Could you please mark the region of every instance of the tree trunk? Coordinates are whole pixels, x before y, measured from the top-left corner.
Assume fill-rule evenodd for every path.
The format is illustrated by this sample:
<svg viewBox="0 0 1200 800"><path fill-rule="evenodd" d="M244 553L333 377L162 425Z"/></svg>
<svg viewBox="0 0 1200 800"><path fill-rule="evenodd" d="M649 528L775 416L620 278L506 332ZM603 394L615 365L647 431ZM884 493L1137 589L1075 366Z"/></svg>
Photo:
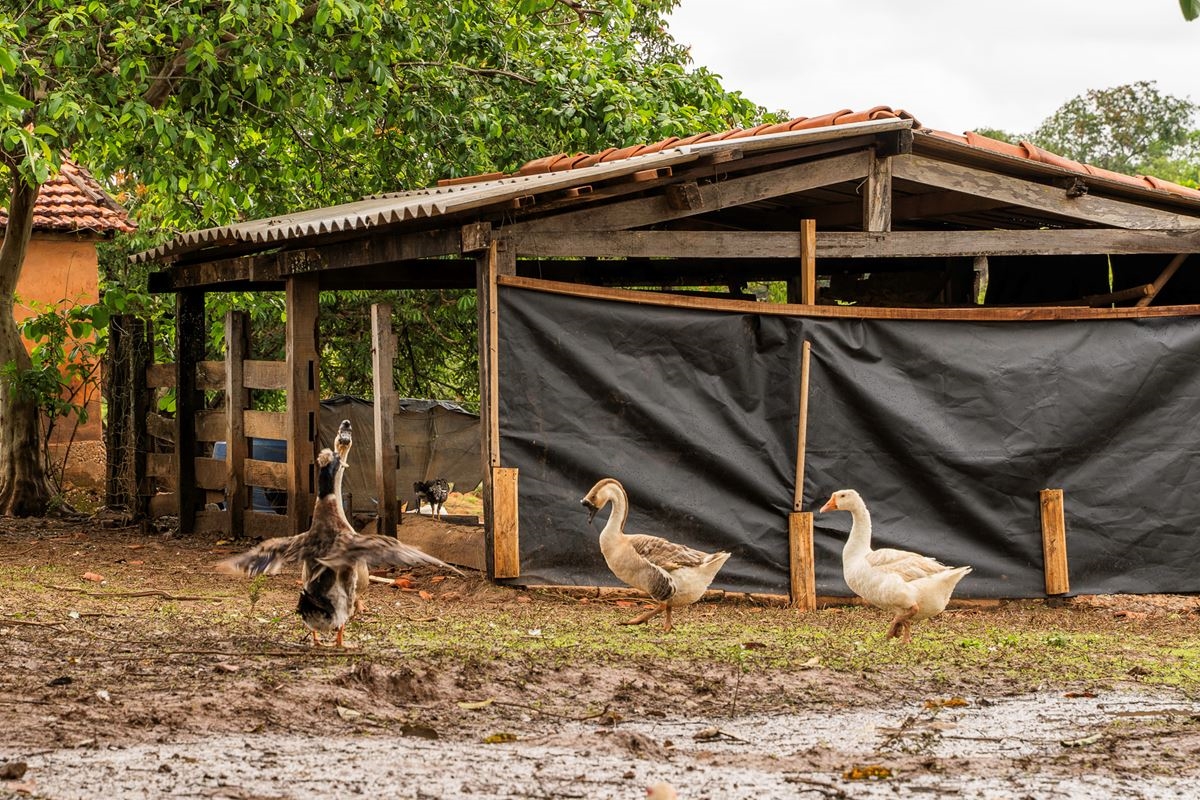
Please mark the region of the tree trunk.
<svg viewBox="0 0 1200 800"><path fill-rule="evenodd" d="M31 398L23 398L10 381L0 379L0 515L34 516L46 514L52 492L40 439L40 418L36 402ZM19 370L29 369L31 361L11 311L16 289L32 232L33 212L40 186L28 184L15 169L10 169L12 188L8 223L0 248L0 296L8 299L10 312L0 314L0 366L14 361Z"/></svg>

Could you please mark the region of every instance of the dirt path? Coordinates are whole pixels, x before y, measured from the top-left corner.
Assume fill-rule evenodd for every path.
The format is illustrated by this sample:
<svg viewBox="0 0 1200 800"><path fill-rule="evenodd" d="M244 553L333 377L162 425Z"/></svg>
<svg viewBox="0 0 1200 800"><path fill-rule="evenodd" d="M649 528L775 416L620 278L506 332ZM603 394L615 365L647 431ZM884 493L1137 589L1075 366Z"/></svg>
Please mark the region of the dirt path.
<svg viewBox="0 0 1200 800"><path fill-rule="evenodd" d="M882 641L883 617L868 609L831 609L802 617L788 610L720 602L686 610L669 636L652 626L617 627L636 607L498 588L478 579L408 573L397 585L373 584L367 610L347 631L353 651L313 650L295 614L295 575L257 582L214 574L212 563L247 545L75 523L2 523L0 527L0 776L0 798L320 798L366 796L405 798L641 798L650 781L670 780L684 800L793 797L1191 798L1200 775L1200 619L1195 598L1108 598L1056 608L1023 602L992 611L951 611L917 631L910 648Z"/></svg>

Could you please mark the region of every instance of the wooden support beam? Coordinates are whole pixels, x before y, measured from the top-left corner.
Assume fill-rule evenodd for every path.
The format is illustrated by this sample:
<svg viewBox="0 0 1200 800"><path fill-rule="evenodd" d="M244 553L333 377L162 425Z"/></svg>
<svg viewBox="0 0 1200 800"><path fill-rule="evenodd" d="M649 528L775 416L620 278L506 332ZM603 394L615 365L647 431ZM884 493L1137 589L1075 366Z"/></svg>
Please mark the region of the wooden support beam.
<svg viewBox="0 0 1200 800"><path fill-rule="evenodd" d="M905 231L895 232L821 232L815 255L821 259L844 258L928 258L990 256L1044 256L1200 252L1200 231L1141 231L1080 229L1068 230ZM557 258L600 257L623 258L726 259L733 261L756 259L798 259L800 244L793 231L669 231L586 231L527 234L517 242L522 257Z"/></svg>
<svg viewBox="0 0 1200 800"><path fill-rule="evenodd" d="M180 534L190 534L196 531L196 514L205 507L203 493L196 485L195 459L198 454L196 435L196 414L204 408L203 393L197 388L197 367L203 358L206 336L204 292L192 290L178 293L176 297L176 346L177 357L175 367L176 406L175 455L175 494Z"/></svg>
<svg viewBox="0 0 1200 800"><path fill-rule="evenodd" d="M1060 489L1046 489L1039 492L1043 541L1045 585L1047 595L1060 595L1070 593L1064 505L1064 492Z"/></svg>
<svg viewBox="0 0 1200 800"><path fill-rule="evenodd" d="M684 218L716 208L725 208L768 199L862 178L866 176L870 157L868 151L863 150L739 177L697 184L697 193L693 193L686 207L678 207L677 199L664 193L625 201L608 206L574 211L505 227L506 233L515 237L522 253L527 253L524 235L538 232L557 231L611 230L638 227Z"/></svg>
<svg viewBox="0 0 1200 800"><path fill-rule="evenodd" d="M1089 194L1071 197L1062 188L912 154L893 157L893 177L1001 201L1014 205L1041 210L1068 218L1126 229L1194 230L1200 227L1200 220L1188 216Z"/></svg>
<svg viewBox="0 0 1200 800"><path fill-rule="evenodd" d="M396 480L398 463L393 420L400 409L393 374L397 345L392 326L392 308L390 304L373 304L371 308L372 328L374 448L376 469L377 522L376 533L394 537L399 519Z"/></svg>
<svg viewBox="0 0 1200 800"><path fill-rule="evenodd" d="M315 492L315 461L317 453L317 427L319 416L319 341L318 336L319 294L317 277L312 275L288 279L286 293L286 361L288 366L287 387L287 449L288 495L287 506L290 529L293 534L304 532L310 524Z"/></svg>
<svg viewBox="0 0 1200 800"><path fill-rule="evenodd" d="M815 575L815 565L813 531L813 514L809 512L795 512L788 515L790 580L789 587L789 606L802 611L812 611L817 609Z"/></svg>
<svg viewBox="0 0 1200 800"><path fill-rule="evenodd" d="M892 229L892 159L888 157L880 157L872 150L869 165L868 175L865 182L862 200L863 206L863 230L871 232L886 232Z"/></svg>
<svg viewBox="0 0 1200 800"><path fill-rule="evenodd" d="M518 469L496 467L492 469L494 525L493 544L493 572L495 578L515 578L520 576L518 497Z"/></svg>
<svg viewBox="0 0 1200 800"><path fill-rule="evenodd" d="M497 283L500 256L498 240L493 239L484 253L477 258L477 316L480 405L481 456L483 472L483 496L485 535L485 558L489 571L489 578L494 578L496 535L497 525L495 495L495 470L500 464L499 443L497 354L498 350Z"/></svg>
<svg viewBox="0 0 1200 800"><path fill-rule="evenodd" d="M229 515L230 534L241 536L244 531L244 520L249 499L244 476L244 463L248 455L248 442L246 434L244 413L250 406L250 392L245 387L245 362L249 352L249 316L247 312L231 311L226 312L225 323L226 346L225 359L225 436L226 446L224 484L226 509Z"/></svg>
<svg viewBox="0 0 1200 800"><path fill-rule="evenodd" d="M1144 297L1138 300L1136 304L1139 307L1149 306L1155 297L1175 273L1188 257L1189 253L1181 253L1176 255L1159 276L1155 279L1151 285L1152 290Z"/></svg>

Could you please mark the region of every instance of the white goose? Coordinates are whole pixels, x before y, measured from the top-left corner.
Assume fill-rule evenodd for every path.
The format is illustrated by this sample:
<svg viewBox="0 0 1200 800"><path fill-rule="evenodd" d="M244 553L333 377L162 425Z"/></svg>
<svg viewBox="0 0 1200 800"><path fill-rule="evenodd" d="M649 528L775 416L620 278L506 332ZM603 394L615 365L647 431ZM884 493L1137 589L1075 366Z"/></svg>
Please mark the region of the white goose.
<svg viewBox="0 0 1200 800"><path fill-rule="evenodd" d="M844 579L851 590L872 605L894 612L895 616L888 631L888 637L902 637L904 642L910 641L912 622L929 618L943 612L957 583L973 569L968 566L950 568L934 559L912 552L889 548L871 550L871 523L869 513L859 493L848 489L835 491L820 511L844 510L851 514L853 522L851 531L843 550L843 565Z"/></svg>
<svg viewBox="0 0 1200 800"><path fill-rule="evenodd" d="M606 478L596 483L581 502L589 511L589 523L594 519L595 513L611 502L613 510L599 537L599 543L607 565L617 578L634 587L645 591L658 603L656 607L622 624L630 625L644 623L656 615L665 612L664 631L672 630L672 609L694 603L702 597L716 574L730 556L729 552L707 553L674 543L663 538L640 534L626 534L624 528L628 513L628 499L623 486L616 479Z"/></svg>

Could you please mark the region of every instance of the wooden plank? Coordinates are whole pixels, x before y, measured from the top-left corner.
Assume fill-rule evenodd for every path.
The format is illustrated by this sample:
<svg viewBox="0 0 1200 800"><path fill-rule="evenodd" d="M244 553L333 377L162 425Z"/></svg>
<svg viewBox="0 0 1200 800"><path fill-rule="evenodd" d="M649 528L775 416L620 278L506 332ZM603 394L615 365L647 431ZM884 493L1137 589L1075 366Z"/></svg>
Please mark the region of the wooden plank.
<svg viewBox="0 0 1200 800"><path fill-rule="evenodd" d="M1191 232L1086 230L1018 230L861 232L823 232L816 243L816 259L931 258L989 256L1047 256L1200 252L1200 234ZM689 258L740 261L760 259L799 259L801 245L794 233L785 231L580 231L568 233L542 233L523 236L519 244L521 256L545 258L578 257L626 258ZM590 265L590 270L603 275L604 263Z"/></svg>
<svg viewBox="0 0 1200 800"><path fill-rule="evenodd" d="M1039 492L1043 541L1045 584L1047 595L1059 595L1069 593L1069 578L1064 507L1064 492L1060 489L1044 489Z"/></svg>
<svg viewBox="0 0 1200 800"><path fill-rule="evenodd" d="M176 384L176 371L175 364L171 363L165 364L152 364L147 367L146 374L146 388L173 388Z"/></svg>
<svg viewBox="0 0 1200 800"><path fill-rule="evenodd" d="M581 231L614 230L645 226L688 217L713 208L725 208L764 200L853 180L860 180L867 175L870 155L867 150L828 157L796 165L758 172L742 177L699 184L699 198L692 201L693 207L672 207L673 200L664 193L556 215L505 227L505 233L513 236L521 254L529 252L525 244L526 235L542 231Z"/></svg>
<svg viewBox="0 0 1200 800"><path fill-rule="evenodd" d="M229 512L220 510L201 510L196 513L195 533L218 533L228 535L231 531L231 522Z"/></svg>
<svg viewBox="0 0 1200 800"><path fill-rule="evenodd" d="M1136 305L1140 307L1149 306L1153 299L1161 290L1187 258L1189 254L1182 253L1175 256L1165 269L1151 284L1151 291L1144 297L1138 300Z"/></svg>
<svg viewBox="0 0 1200 800"><path fill-rule="evenodd" d="M271 412L247 410L244 414L244 422L245 436L252 438L273 439L281 440L286 439L287 431L287 418L285 412Z"/></svg>
<svg viewBox="0 0 1200 800"><path fill-rule="evenodd" d="M1074 306L1040 307L882 308L878 307L775 304L647 292L546 281L518 276L500 276L498 284L548 293L649 305L754 314L822 318L875 319L896 319L1017 322L1028 321L1178 317L1200 316L1200 305L1102 308L1091 308Z"/></svg>
<svg viewBox="0 0 1200 800"><path fill-rule="evenodd" d="M892 227L892 161L890 157L879 157L872 151L862 199L863 207L862 217L864 231L883 232L890 231Z"/></svg>
<svg viewBox="0 0 1200 800"><path fill-rule="evenodd" d="M250 392L245 385L245 365L250 346L248 312L232 311L226 312L225 323L226 347L224 367L226 409L224 422L226 447L224 487L231 532L241 533L244 529L244 519L249 498L244 477L244 465L249 452L245 424L245 411L250 404Z"/></svg>
<svg viewBox="0 0 1200 800"><path fill-rule="evenodd" d="M174 480L176 474L175 457L173 453L146 453L146 474L151 477L160 478L164 478Z"/></svg>
<svg viewBox="0 0 1200 800"><path fill-rule="evenodd" d="M809 512L795 512L788 515L790 580L789 589L789 605L802 611L812 611L816 609L816 589L813 529L813 514Z"/></svg>
<svg viewBox="0 0 1200 800"><path fill-rule="evenodd" d="M518 470L514 468L493 467L494 514L493 557L494 574L496 578L515 578L520 576L518 498Z"/></svg>
<svg viewBox="0 0 1200 800"><path fill-rule="evenodd" d="M288 479L289 475L287 463L281 462L264 461L247 457L244 461L244 481L247 486L257 486L265 488L286 491L289 484Z"/></svg>
<svg viewBox="0 0 1200 800"><path fill-rule="evenodd" d="M411 259L460 254L461 240L457 230L441 230L378 234L311 248L245 256L198 263L178 263L170 269L151 274L151 290L157 292L176 291L187 288L228 284L276 285L290 275L367 266L375 266Z"/></svg>
<svg viewBox="0 0 1200 800"><path fill-rule="evenodd" d="M159 493L150 497L147 506L147 513L152 520L163 516L173 516L177 514L178 508L178 499L175 493Z"/></svg>
<svg viewBox="0 0 1200 800"><path fill-rule="evenodd" d="M271 538L289 536L289 521L287 515L251 511L247 511L244 518L244 535L251 538Z"/></svg>
<svg viewBox="0 0 1200 800"><path fill-rule="evenodd" d="M207 490L224 491L226 484L226 461L197 456L194 460L194 483L197 488Z"/></svg>
<svg viewBox="0 0 1200 800"><path fill-rule="evenodd" d="M196 385L198 389L210 391L224 390L226 385L225 376L225 361L218 361L206 360L200 362L197 367Z"/></svg>
<svg viewBox="0 0 1200 800"><path fill-rule="evenodd" d="M318 336L319 292L317 276L289 278L286 293L286 358L288 366L286 426L288 514L292 534L298 534L308 529L315 496L315 461L317 453L317 426L319 410L319 343Z"/></svg>
<svg viewBox="0 0 1200 800"><path fill-rule="evenodd" d="M244 363L243 386L248 389L273 390L284 390L287 385L287 362L274 361L246 360Z"/></svg>
<svg viewBox="0 0 1200 800"><path fill-rule="evenodd" d="M1125 202L1086 194L1071 198L1062 188L911 154L893 157L893 177L1040 210L1073 219L1126 229L1194 230L1200 227L1200 219Z"/></svg>
<svg viewBox="0 0 1200 800"><path fill-rule="evenodd" d="M175 419L153 412L148 412L145 417L147 432L149 436L171 442L175 442L176 432Z"/></svg>
<svg viewBox="0 0 1200 800"><path fill-rule="evenodd" d="M176 297L176 433L175 446L179 531L182 536L194 532L195 514L204 507L205 499L196 485L195 460L198 453L196 434L196 413L204 409L204 396L197 384L198 366L203 359L206 336L205 297L204 292L192 290L178 293Z"/></svg>
<svg viewBox="0 0 1200 800"><path fill-rule="evenodd" d="M226 413L222 411L215 411L205 410L196 413L195 434L197 441L204 442L213 442L226 440L227 433L226 424Z"/></svg>
<svg viewBox="0 0 1200 800"><path fill-rule="evenodd" d="M397 345L392 326L392 308L390 304L373 304L371 308L373 389L374 451L376 469L377 533L394 537L399 516L397 502L396 472L398 464L394 422L399 405L393 374Z"/></svg>

